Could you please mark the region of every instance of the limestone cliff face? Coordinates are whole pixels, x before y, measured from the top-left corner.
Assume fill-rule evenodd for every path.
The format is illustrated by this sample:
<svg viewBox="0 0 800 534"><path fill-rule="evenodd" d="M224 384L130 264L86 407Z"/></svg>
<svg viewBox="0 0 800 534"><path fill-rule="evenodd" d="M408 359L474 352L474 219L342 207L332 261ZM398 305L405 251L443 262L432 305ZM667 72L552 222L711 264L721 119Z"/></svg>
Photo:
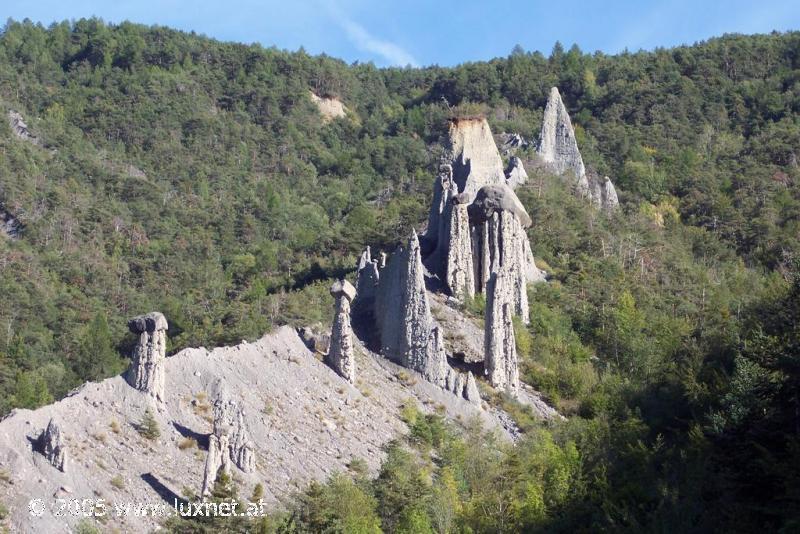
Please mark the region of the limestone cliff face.
<svg viewBox="0 0 800 534"><path fill-rule="evenodd" d="M375 317L380 336L381 352L401 365L419 372L428 380L438 385L443 385L446 377L447 363L440 332L432 317L427 299L419 241L415 231L406 244L398 248L390 257L385 268L381 270L375 301Z"/></svg>
<svg viewBox="0 0 800 534"><path fill-rule="evenodd" d="M140 336L132 355L132 363L126 374L126 379L131 386L152 396L161 401L165 400L164 384L165 380L164 371L164 361L166 357L166 332L168 324L164 315L158 312L152 312L148 314L136 317L129 321L128 326L131 332Z"/></svg>

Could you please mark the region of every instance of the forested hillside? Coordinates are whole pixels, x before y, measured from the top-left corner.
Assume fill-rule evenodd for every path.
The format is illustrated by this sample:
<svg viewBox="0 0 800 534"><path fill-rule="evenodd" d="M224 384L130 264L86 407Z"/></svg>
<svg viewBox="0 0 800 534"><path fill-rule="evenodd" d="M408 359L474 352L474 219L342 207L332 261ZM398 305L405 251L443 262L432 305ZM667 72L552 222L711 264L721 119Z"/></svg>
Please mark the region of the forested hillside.
<svg viewBox="0 0 800 534"><path fill-rule="evenodd" d="M569 418L564 424L542 429L521 408L516 416L529 436L518 446L471 447L483 437L452 435L439 419L408 413L413 445L392 450L378 480L338 478L299 497L290 518L273 518L285 528L410 531L666 531L743 531L800 529L800 168L800 33L722 37L692 46L611 56L555 46L549 57L516 49L506 58L448 68L388 69L254 46L224 43L163 28L85 20L46 27L9 21L0 35L0 112L20 111L39 144L16 138L4 117L0 124L0 216L18 219L18 230L0 238L0 412L47 403L81 383L119 373L131 341L124 326L127 317L159 309L170 319L169 350L258 338L274 324L329 321L328 278L350 272L363 245L387 249L424 221L448 116L463 110L486 112L494 132L517 132L535 141L550 86L558 86L571 114L586 165L615 179L623 210L609 218L572 196L560 180L532 167L530 183L517 191L534 222L529 232L535 257L553 278L530 288L531 326L516 329L524 380L545 393ZM323 121L309 92L339 98L350 111L345 118ZM357 504L343 511L336 505L344 496Z"/></svg>

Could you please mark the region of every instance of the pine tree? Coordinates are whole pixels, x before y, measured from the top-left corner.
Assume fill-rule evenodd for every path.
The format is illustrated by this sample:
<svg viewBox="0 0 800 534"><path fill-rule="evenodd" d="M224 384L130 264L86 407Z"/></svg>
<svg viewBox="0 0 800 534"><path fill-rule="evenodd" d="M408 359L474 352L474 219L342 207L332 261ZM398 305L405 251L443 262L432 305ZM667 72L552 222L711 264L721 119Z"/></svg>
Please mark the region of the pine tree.
<svg viewBox="0 0 800 534"><path fill-rule="evenodd" d="M142 419L138 426L138 432L147 439L154 440L160 436L160 431L158 423L150 409L146 409Z"/></svg>

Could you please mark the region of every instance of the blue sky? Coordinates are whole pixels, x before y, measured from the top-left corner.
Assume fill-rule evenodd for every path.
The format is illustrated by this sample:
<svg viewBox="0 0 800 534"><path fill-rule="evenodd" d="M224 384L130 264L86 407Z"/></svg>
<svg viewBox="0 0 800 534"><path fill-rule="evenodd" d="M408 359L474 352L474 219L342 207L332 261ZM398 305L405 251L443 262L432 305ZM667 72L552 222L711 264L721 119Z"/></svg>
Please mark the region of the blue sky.
<svg viewBox="0 0 800 534"><path fill-rule="evenodd" d="M651 1L621 0L577 1L475 0L404 1L362 0L0 0L0 16L20 20L27 18L47 25L52 22L96 15L110 22L130 21L195 31L220 40L254 43L293 50L303 46L310 53L325 53L349 61L373 61L377 66L400 65L449 65L507 55L516 44L548 54L558 39L567 48L576 42L584 51L602 50L607 53L692 43L725 33L764 33L776 30L800 29L800 7L797 0L742 0L720 1L686 0Z"/></svg>

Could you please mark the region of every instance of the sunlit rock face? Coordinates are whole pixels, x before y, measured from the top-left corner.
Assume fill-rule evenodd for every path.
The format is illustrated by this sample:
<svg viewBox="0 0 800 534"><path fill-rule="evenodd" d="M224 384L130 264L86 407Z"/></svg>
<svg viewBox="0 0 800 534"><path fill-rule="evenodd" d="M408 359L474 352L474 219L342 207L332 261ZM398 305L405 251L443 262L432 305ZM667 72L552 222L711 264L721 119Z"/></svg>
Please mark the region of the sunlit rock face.
<svg viewBox="0 0 800 534"><path fill-rule="evenodd" d="M158 312L151 313L133 318L128 323L129 330L140 337L133 351L131 365L126 374L126 380L133 387L149 394L159 401L163 401L165 397L164 385L165 381L164 364L166 356L166 332L168 328L168 323L164 315Z"/></svg>

